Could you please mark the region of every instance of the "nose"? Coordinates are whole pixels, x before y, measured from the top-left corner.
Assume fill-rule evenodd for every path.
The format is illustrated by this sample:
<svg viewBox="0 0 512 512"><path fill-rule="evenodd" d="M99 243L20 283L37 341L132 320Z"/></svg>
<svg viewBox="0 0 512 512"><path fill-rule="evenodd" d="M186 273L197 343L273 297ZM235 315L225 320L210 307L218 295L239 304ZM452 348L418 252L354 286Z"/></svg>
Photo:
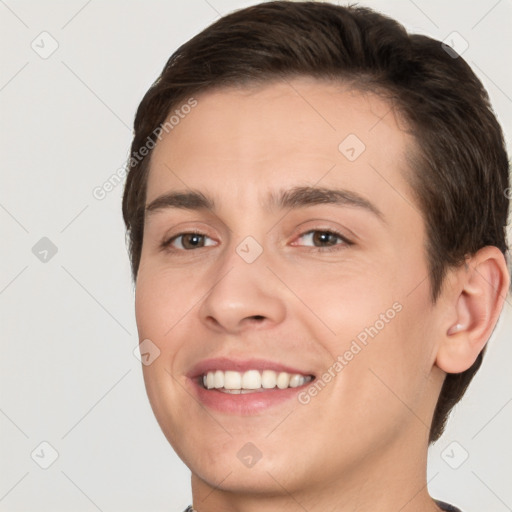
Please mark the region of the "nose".
<svg viewBox="0 0 512 512"><path fill-rule="evenodd" d="M283 321L286 315L286 309L282 290L280 290L279 282L266 266L266 260L263 253L256 261L249 263L245 261L233 250L217 268L216 277L200 306L199 311L202 322L209 328L225 333L237 334L249 329L269 328L278 324Z"/></svg>

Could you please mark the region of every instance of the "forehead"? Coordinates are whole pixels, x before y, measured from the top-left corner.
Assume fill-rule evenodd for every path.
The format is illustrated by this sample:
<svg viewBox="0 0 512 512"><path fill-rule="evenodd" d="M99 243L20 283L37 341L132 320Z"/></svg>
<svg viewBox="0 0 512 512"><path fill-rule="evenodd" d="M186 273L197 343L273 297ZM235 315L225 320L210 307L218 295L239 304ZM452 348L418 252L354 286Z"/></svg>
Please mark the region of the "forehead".
<svg viewBox="0 0 512 512"><path fill-rule="evenodd" d="M391 104L374 94L349 88L346 84L322 81L310 78L297 78L242 88L227 88L204 92L194 97L197 104L180 117L179 121L157 144L152 153L146 204L163 192L176 188L208 189L210 196L238 198L240 207L260 195L268 195L272 189L314 184L343 186L377 198L384 209L404 200L413 201L404 177L408 169L404 152L414 144L410 135L404 131Z"/></svg>

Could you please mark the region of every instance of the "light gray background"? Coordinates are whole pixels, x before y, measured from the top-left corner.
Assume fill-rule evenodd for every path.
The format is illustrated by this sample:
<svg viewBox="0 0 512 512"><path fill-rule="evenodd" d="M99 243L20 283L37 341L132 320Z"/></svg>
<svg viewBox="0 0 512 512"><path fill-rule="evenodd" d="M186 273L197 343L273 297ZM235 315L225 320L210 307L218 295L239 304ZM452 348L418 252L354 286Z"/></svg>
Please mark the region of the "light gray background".
<svg viewBox="0 0 512 512"><path fill-rule="evenodd" d="M146 397L140 363L132 353L138 342L133 307L133 293L121 214L122 184L100 201L91 193L123 166L128 155L134 110L173 50L223 14L256 2L235 0L145 1L30 1L0 0L0 31L2 58L0 76L1 162L0 217L2 263L0 269L1 342L0 371L0 511L180 511L191 502L188 470L170 448L155 420ZM512 404L511 365L512 303L510 297L482 368L461 404L457 407L444 437L430 450L429 487L432 495L450 500L467 512L504 512L512 510ZM470 44L464 55L486 85L510 146L512 130L511 0L460 1L384 0L361 2L399 19L408 29L444 39L455 30ZM31 250L42 237L48 237L59 251L43 263ZM59 46L47 59L39 56L51 49L52 37ZM59 453L49 469L39 467L52 461L52 451L44 441Z"/></svg>

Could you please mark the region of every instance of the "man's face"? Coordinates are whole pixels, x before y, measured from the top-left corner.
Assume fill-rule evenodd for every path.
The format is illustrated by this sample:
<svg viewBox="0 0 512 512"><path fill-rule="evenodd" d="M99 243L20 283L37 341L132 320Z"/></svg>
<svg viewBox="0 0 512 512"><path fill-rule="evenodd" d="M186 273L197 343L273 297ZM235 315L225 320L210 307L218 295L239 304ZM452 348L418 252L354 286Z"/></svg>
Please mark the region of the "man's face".
<svg viewBox="0 0 512 512"><path fill-rule="evenodd" d="M431 305L423 220L404 176L408 171L404 150L414 142L400 129L389 105L371 94L364 95L341 86L304 78L245 90L226 89L197 96L197 105L157 144L152 156L146 204L167 193L200 193L214 202L206 208L180 197L182 207L155 207L147 211L141 260L136 287L136 315L140 340L150 339L161 354L143 369L149 399L163 432L198 480L221 489L293 492L360 471L369 476L372 469L401 459L418 461L426 447L431 416L441 381L435 365L438 308ZM240 387L240 382L260 388L241 393L203 387L202 375L211 371L208 386ZM258 374L269 387L279 374L284 388L290 375L297 374L286 389L259 387Z"/></svg>

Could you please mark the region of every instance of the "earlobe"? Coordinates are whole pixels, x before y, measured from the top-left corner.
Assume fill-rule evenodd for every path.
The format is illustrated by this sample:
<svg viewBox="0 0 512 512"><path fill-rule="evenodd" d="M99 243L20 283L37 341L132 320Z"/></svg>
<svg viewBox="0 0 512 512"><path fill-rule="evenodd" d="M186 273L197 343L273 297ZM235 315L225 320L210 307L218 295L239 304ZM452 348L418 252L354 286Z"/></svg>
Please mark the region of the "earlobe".
<svg viewBox="0 0 512 512"><path fill-rule="evenodd" d="M451 281L455 284L446 292L450 299L448 304L453 307L454 314L448 321L437 352L436 365L447 373L461 373L471 367L484 347L490 337L501 312L508 290L510 278L503 253L497 247L485 247L466 260L466 264L454 270L456 277Z"/></svg>

